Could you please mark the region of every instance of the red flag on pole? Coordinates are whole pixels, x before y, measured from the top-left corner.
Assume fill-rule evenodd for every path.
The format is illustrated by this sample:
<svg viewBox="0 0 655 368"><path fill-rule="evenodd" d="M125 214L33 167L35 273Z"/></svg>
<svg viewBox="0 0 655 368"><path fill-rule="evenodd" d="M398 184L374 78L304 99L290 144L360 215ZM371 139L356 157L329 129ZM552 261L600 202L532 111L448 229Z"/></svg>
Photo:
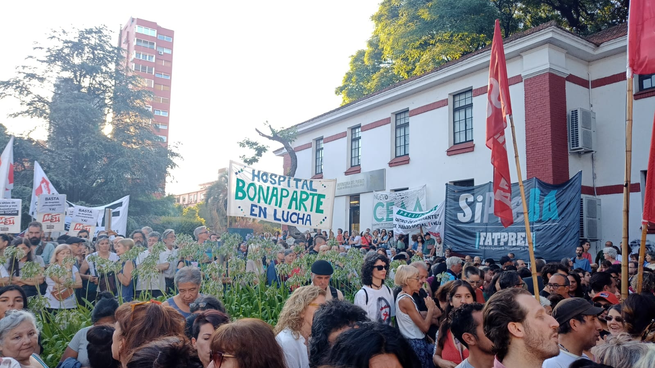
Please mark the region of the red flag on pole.
<svg viewBox="0 0 655 368"><path fill-rule="evenodd" d="M505 132L507 125L506 117L512 114L505 57L499 21L496 19L494 36L492 44L489 72L489 80L487 92L488 100L486 128L486 144L491 150L491 161L494 168L493 190L494 194L494 215L499 217L504 227L510 226L513 222L513 214L511 204L511 183L506 145Z"/></svg>
<svg viewBox="0 0 655 368"><path fill-rule="evenodd" d="M628 76L634 74L655 74L655 2L651 0L631 0L629 8L628 33Z"/></svg>
<svg viewBox="0 0 655 368"><path fill-rule="evenodd" d="M642 220L642 224L655 223L655 118L654 122L649 158L645 190L644 205Z"/></svg>

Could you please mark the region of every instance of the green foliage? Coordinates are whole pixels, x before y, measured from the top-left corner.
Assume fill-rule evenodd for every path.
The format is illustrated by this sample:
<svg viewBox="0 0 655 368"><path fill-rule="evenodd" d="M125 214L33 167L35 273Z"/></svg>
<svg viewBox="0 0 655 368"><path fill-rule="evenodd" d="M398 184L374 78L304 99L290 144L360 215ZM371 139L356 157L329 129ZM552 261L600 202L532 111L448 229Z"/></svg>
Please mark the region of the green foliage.
<svg viewBox="0 0 655 368"><path fill-rule="evenodd" d="M342 97L342 103L346 104L388 87L402 80L428 72L445 63L485 47L491 43L495 19L499 19L505 37L555 19L560 26L582 35L592 33L626 21L629 0L525 0L383 0L378 10L372 17L375 29L364 50L359 50L351 57L349 70L344 76L341 84L334 92Z"/></svg>
<svg viewBox="0 0 655 368"><path fill-rule="evenodd" d="M132 200L158 193L165 182L168 170L175 167L174 160L178 154L162 145L152 130L150 120L153 114L145 107L152 98L152 93L143 88L139 76L128 74L122 49L118 47L105 26L91 28L53 31L45 43L34 48L34 55L28 56L26 65L17 69L17 77L0 82L0 98L16 98L23 108L10 116L26 116L47 122L48 138L44 145L29 141L17 143L19 147L28 143L33 147L24 151L25 157L15 156L29 166L33 160L38 160L59 192L67 194L67 199L75 203L102 204L110 202L127 194L131 195ZM31 183L31 166L25 172L25 182ZM23 182L22 176L15 181Z"/></svg>

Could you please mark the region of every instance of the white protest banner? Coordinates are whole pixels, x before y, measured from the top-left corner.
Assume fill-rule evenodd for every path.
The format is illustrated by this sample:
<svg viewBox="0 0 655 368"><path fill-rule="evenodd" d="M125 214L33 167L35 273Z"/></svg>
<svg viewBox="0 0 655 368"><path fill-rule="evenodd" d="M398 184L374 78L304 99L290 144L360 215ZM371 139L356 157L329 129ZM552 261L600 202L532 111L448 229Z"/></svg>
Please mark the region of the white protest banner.
<svg viewBox="0 0 655 368"><path fill-rule="evenodd" d="M420 227L422 227L424 233L428 232L434 235L438 233L443 235L445 208L444 202L441 204L425 212L416 212L404 210L398 207L394 207L393 221L395 234L408 234L418 232Z"/></svg>
<svg viewBox="0 0 655 368"><path fill-rule="evenodd" d="M22 230L20 228L21 218L21 209L22 201L19 199L0 199L0 233L18 233Z"/></svg>
<svg viewBox="0 0 655 368"><path fill-rule="evenodd" d="M35 217L37 209L37 200L40 195L45 194L58 194L58 191L54 187L46 175L39 163L35 160L34 165L33 188L29 212L30 216Z"/></svg>
<svg viewBox="0 0 655 368"><path fill-rule="evenodd" d="M0 191L2 194L0 197L7 199L11 199L11 191L14 186L14 158L13 153L14 137L12 136L9 141L7 145L3 151L0 157Z"/></svg>
<svg viewBox="0 0 655 368"><path fill-rule="evenodd" d="M229 181L228 215L232 216L249 217L284 224L312 228L331 229L332 221L336 184L336 179L326 180L315 180L301 179L265 172L234 162L230 162Z"/></svg>
<svg viewBox="0 0 655 368"><path fill-rule="evenodd" d="M64 230L65 218L65 214L67 206L66 199L66 195L52 194L41 194L38 198L36 221L41 222L43 226L43 230L49 232L58 232Z"/></svg>
<svg viewBox="0 0 655 368"><path fill-rule="evenodd" d="M104 216L106 208L112 208L112 215L111 230L121 235L126 235L130 196L128 195L118 200L103 206L91 207L93 209L100 211L95 229L97 231L105 230L105 221ZM74 209L78 206L69 202L70 207L66 215L66 226L70 227L71 222Z"/></svg>
<svg viewBox="0 0 655 368"><path fill-rule="evenodd" d="M419 188L402 191L392 192L373 192L373 219L371 227L373 230L380 229L392 230L394 226L393 221L393 206L411 211L422 212L427 208L426 189L425 184Z"/></svg>
<svg viewBox="0 0 655 368"><path fill-rule="evenodd" d="M91 208L82 206L76 206L73 210L71 222L68 233L68 235L72 236L76 236L82 229L89 231L90 234L95 234L95 228L101 211L95 208Z"/></svg>

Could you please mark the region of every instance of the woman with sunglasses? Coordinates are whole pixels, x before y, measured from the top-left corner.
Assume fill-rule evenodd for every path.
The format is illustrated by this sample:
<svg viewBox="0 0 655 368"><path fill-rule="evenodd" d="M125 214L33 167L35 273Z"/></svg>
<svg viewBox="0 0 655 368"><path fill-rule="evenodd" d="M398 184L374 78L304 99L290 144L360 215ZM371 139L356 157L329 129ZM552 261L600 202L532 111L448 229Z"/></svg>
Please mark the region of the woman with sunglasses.
<svg viewBox="0 0 655 368"><path fill-rule="evenodd" d="M116 311L115 316L116 320L111 349L113 358L120 361L124 367L130 358L137 349L147 343L162 337L175 336L184 337L185 325L185 320L183 316L170 306L162 306L160 302L151 300L146 302L132 302L121 305Z"/></svg>
<svg viewBox="0 0 655 368"><path fill-rule="evenodd" d="M210 345L211 349L210 356L211 361L208 368L287 368L282 348L278 345L273 331L269 325L259 319L246 318L227 324L223 325L213 334Z"/></svg>
<svg viewBox="0 0 655 368"><path fill-rule="evenodd" d="M279 315L277 323L274 330L277 335L275 339L282 348L287 366L287 368L309 368L309 361L307 347L313 321L314 314L320 305L325 304L325 290L315 286L306 286L296 289L290 297L285 303Z"/></svg>
<svg viewBox="0 0 655 368"><path fill-rule="evenodd" d="M607 323L608 330L612 336L616 336L622 333L626 332L625 329L623 318L621 315L622 310L621 303L613 306L609 309L608 313L605 319Z"/></svg>
<svg viewBox="0 0 655 368"><path fill-rule="evenodd" d="M363 286L356 294L354 300L354 304L364 309L371 320L391 325L391 317L395 316L395 305L392 290L384 283L388 273L390 261L387 257L378 253L374 253L366 256L363 263L360 275Z"/></svg>

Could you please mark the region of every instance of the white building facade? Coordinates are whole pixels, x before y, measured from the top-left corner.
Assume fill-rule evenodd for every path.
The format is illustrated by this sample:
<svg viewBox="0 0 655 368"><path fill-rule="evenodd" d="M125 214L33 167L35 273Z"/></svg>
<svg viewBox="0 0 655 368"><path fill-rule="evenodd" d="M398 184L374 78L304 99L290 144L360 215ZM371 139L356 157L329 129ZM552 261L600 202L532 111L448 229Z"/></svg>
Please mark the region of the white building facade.
<svg viewBox="0 0 655 368"><path fill-rule="evenodd" d="M297 178L337 178L338 186L334 210L333 229L360 230L371 226L373 213L373 191L394 191L426 185L428 209L445 200L445 184L477 185L492 181L491 151L485 146L488 72L490 53L488 48L447 64L422 76L416 77L297 125L298 137L294 144L298 159ZM626 25L618 26L584 39L549 23L504 40L511 99L523 179L534 177L558 185L582 170L582 190L584 206L581 237L586 236L598 245L609 239L618 245L622 235L622 207L625 153L626 87ZM630 219L630 240L639 238L644 187L655 105L655 76L635 76L635 89ZM577 148L571 153L568 130L572 110L577 110L580 125L589 123L588 111L596 115L592 141L585 140L588 149ZM507 145L512 181L518 181L511 141ZM289 162L287 153L279 149L276 154L285 157L285 173ZM512 139L508 127L507 138Z"/></svg>

